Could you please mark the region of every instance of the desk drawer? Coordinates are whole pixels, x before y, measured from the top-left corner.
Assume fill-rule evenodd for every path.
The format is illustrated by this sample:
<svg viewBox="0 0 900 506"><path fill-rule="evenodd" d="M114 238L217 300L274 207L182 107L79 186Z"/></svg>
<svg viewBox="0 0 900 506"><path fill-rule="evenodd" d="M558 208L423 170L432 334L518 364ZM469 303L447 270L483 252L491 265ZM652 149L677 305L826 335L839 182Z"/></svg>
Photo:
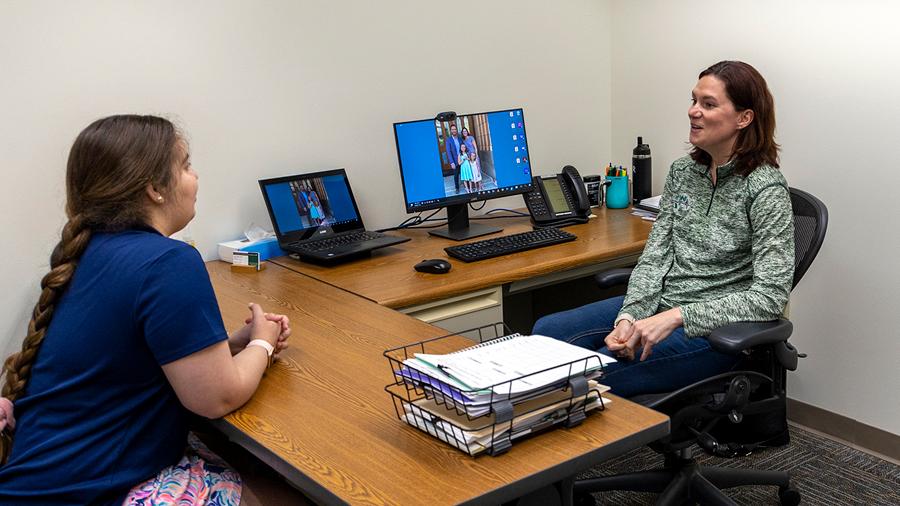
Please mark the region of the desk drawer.
<svg viewBox="0 0 900 506"><path fill-rule="evenodd" d="M484 326L503 321L502 294L502 287L495 287L436 301L399 309L403 313L452 332L456 332Z"/></svg>

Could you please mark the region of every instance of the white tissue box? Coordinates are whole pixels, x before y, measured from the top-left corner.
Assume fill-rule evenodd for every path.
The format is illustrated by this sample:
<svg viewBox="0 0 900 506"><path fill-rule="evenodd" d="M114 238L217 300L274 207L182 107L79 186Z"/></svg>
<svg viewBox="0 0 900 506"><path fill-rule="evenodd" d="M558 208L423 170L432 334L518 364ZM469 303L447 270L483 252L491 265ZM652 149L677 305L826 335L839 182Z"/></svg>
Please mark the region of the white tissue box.
<svg viewBox="0 0 900 506"><path fill-rule="evenodd" d="M273 257L288 255L278 245L277 238L273 237L269 237L254 241L245 238L242 239L219 243L218 246L218 255L221 260L232 264L232 254L236 251L247 251L259 253L261 262Z"/></svg>

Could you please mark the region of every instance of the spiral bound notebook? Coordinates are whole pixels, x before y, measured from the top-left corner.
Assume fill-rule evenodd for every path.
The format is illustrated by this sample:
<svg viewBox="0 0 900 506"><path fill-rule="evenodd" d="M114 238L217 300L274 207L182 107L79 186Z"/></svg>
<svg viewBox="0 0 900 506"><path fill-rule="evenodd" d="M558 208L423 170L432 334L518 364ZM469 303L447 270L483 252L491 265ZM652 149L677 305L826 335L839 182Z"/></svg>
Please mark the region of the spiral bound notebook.
<svg viewBox="0 0 900 506"><path fill-rule="evenodd" d="M414 358L403 362L409 367L465 391L493 390L494 395L515 395L540 389L574 376L590 375L599 372L603 365L615 362L612 358L565 342L544 336L512 334L452 353L443 355L417 353Z"/></svg>

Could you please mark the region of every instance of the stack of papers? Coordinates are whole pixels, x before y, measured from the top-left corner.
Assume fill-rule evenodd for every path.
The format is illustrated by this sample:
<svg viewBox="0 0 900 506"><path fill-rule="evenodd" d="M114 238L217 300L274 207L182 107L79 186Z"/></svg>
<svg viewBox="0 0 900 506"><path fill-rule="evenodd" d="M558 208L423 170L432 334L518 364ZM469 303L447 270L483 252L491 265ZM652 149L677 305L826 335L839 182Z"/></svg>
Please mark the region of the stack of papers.
<svg viewBox="0 0 900 506"><path fill-rule="evenodd" d="M495 424L494 416L474 419L448 411L431 399L421 399L405 406L405 420L410 424L472 455L476 455L489 449L493 442L509 433L509 439L515 439L566 420L570 409L579 409L583 404L585 412L608 405L612 400L600 396L610 388L589 380L589 390L586 396L571 397L570 392L558 390L548 395L540 397L515 405L513 419L509 422Z"/></svg>
<svg viewBox="0 0 900 506"><path fill-rule="evenodd" d="M653 197L642 199L639 203L640 206L648 207L657 212L661 209L660 208L661 194Z"/></svg>
<svg viewBox="0 0 900 506"><path fill-rule="evenodd" d="M480 416L490 411L491 403L501 400L519 401L564 387L571 377L582 376L591 379L599 376L603 365L615 362L613 358L547 336L513 334L453 353L444 355L417 353L415 357L403 361L404 368L398 374L422 387L451 405L460 404L470 416Z"/></svg>
<svg viewBox="0 0 900 506"><path fill-rule="evenodd" d="M405 359L395 373L402 382L426 393L424 398L405 400L399 415L408 423L453 446L473 455L489 450L498 442L514 439L581 415L581 411L603 408L610 400L600 397L609 388L597 383L604 365L615 362L613 358L546 336L512 334L449 354L416 353L412 358ZM576 393L569 384L575 377L587 380L587 390ZM505 414L497 421L496 413Z"/></svg>
<svg viewBox="0 0 900 506"><path fill-rule="evenodd" d="M638 216L647 221L656 221L656 217L660 210L660 205L661 195L644 199L643 199L636 204L633 209L632 214Z"/></svg>

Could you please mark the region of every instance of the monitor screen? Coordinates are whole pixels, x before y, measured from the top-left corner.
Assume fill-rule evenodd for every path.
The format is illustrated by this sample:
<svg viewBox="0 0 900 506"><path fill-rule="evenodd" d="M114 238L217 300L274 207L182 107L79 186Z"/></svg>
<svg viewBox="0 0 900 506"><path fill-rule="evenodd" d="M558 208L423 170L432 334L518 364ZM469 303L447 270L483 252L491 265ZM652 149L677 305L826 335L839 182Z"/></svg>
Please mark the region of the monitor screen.
<svg viewBox="0 0 900 506"><path fill-rule="evenodd" d="M531 158L527 142L523 109L513 109L500 111L463 115L450 122L433 119L395 123L394 129L407 212L415 212L478 200L494 198L531 191L532 185Z"/></svg>
<svg viewBox="0 0 900 506"><path fill-rule="evenodd" d="M280 236L288 236L295 240L302 239L318 234L363 228L345 171L339 169L329 171L261 180L260 185L271 218L276 231Z"/></svg>

